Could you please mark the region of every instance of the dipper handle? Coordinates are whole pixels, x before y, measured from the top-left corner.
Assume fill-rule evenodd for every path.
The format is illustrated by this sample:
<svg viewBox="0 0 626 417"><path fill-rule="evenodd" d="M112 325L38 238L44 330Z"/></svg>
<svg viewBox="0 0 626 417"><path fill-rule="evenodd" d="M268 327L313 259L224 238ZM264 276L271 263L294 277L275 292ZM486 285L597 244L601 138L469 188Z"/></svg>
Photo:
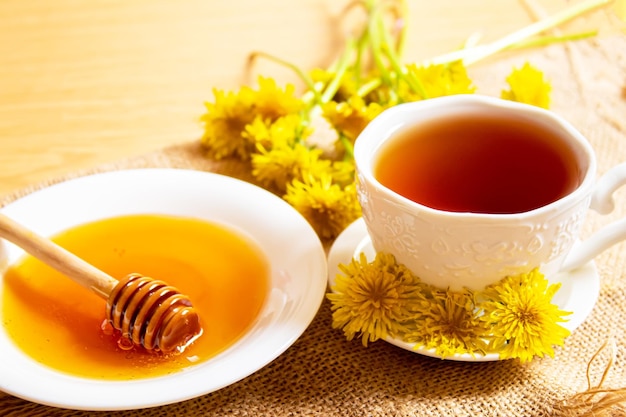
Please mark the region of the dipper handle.
<svg viewBox="0 0 626 417"><path fill-rule="evenodd" d="M0 212L0 236L20 247L30 254L106 300L105 319L121 334L121 338L142 346L148 350L159 350L163 352L182 351L190 343L203 333L199 318L189 298L164 282L134 273L119 281L48 239L37 234L6 216Z"/></svg>
<svg viewBox="0 0 626 417"><path fill-rule="evenodd" d="M106 300L119 281L102 271L48 239L38 235L0 212L0 236L18 246L36 258L60 272L84 287L91 290L101 297Z"/></svg>

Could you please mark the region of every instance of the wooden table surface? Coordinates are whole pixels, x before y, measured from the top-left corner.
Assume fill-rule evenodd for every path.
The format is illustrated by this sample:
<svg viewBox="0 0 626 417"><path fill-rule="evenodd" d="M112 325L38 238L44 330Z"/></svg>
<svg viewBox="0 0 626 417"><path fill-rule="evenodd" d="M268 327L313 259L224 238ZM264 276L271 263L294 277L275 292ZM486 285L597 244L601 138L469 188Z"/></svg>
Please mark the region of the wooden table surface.
<svg viewBox="0 0 626 417"><path fill-rule="evenodd" d="M296 81L291 73L269 62L258 63L251 75L245 66L251 51L263 51L285 59L305 69L329 64L340 49L346 25L341 25L339 17L348 0L190 0L178 2L163 0L54 0L3 0L0 4L0 196L47 178L158 149L168 145L196 140L203 130L198 117L204 112L204 101L213 101L212 88L228 90L249 82L258 74L276 77L280 82ZM472 34L480 33L484 41L493 40L533 22L532 12L519 0L408 0L410 35L405 61L414 62L454 50ZM569 0L533 0L548 13L554 13L581 1ZM572 24L593 27L594 14Z"/></svg>

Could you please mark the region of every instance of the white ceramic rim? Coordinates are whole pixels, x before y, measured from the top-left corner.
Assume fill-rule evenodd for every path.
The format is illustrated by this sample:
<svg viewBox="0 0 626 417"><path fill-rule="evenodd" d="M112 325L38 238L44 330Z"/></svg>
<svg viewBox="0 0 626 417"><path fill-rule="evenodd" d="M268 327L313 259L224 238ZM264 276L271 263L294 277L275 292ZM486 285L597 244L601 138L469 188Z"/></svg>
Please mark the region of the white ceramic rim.
<svg viewBox="0 0 626 417"><path fill-rule="evenodd" d="M520 220L553 211L558 206L560 210L575 205L591 193L595 184L596 160L594 151L587 139L569 122L551 111L535 106L478 94L460 94L400 104L385 110L370 122L357 138L354 147L354 156L358 175L388 199L400 201L405 205L419 208L426 213L439 214L454 217L492 221L514 217ZM544 124L550 129L564 132L570 136L578 154L587 159L588 165L584 176L578 187L568 195L554 202L526 212L506 214L498 214L443 211L419 204L390 190L379 182L373 175L374 158L385 141L396 133L416 123L416 120L422 120L425 113L430 114L441 113L437 117L446 117L449 110L453 115L474 111L481 109L487 112L516 112L525 119Z"/></svg>
<svg viewBox="0 0 626 417"><path fill-rule="evenodd" d="M247 333L224 352L206 362L172 375L135 381L102 381L66 375L39 364L19 350L0 325L0 390L26 400L57 407L88 410L121 410L151 407L182 401L212 392L240 380L262 368L280 355L298 339L317 314L327 288L327 268L325 251L318 237L305 219L282 199L259 187L227 176L191 170L155 169L124 170L87 176L57 184L31 194L4 207L0 211L44 236L52 235L68 227L101 218L127 214L166 214L200 218L229 225L254 240L266 254L271 266L271 290L263 309ZM4 249L10 263L24 253L11 244L5 243Z"/></svg>

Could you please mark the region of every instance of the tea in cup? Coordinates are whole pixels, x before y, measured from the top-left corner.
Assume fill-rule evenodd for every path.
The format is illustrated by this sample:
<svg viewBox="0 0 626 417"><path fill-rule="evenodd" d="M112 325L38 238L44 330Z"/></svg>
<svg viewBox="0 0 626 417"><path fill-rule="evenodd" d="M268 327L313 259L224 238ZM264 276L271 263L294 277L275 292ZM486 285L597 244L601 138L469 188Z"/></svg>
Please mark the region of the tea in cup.
<svg viewBox="0 0 626 417"><path fill-rule="evenodd" d="M455 290L464 288L479 290L508 276L528 272L536 268L548 276L583 265L614 243L626 238L626 219L607 226L582 243L576 243L589 206L603 214L612 210L611 193L626 181L626 164L617 166L596 184L596 158L591 145L570 123L554 113L534 106L477 95L457 95L403 104L385 110L366 127L355 142L354 153L356 165L358 195L368 233L374 250L391 254L424 282L440 288Z"/></svg>

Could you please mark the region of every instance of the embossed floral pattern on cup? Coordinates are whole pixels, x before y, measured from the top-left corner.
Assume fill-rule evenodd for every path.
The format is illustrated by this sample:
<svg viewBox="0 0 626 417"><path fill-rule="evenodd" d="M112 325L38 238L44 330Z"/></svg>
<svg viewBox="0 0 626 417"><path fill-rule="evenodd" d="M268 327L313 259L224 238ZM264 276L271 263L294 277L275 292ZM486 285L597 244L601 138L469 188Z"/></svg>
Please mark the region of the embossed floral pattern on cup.
<svg viewBox="0 0 626 417"><path fill-rule="evenodd" d="M626 237L626 220L598 232L596 239L585 245L577 245L578 237L593 195L601 193L596 206L612 208L609 201L612 192L626 182L626 165L619 167L597 188L595 184L596 158L589 143L574 127L554 113L530 106L476 95L457 95L401 105L386 110L369 124L356 141L354 151L357 170L357 189L365 223L374 249L392 254L425 282L443 288L458 289L462 288L481 289L507 275L523 273L539 267L548 277L562 269L565 259L567 267L571 268L586 262L609 245ZM375 159L381 143L393 138L393 134L407 125L415 126L433 117L452 116L462 113L500 115L520 117L542 126L549 126L561 140L574 150L579 185L568 194L554 202L526 212L507 214L448 212L426 207L399 195L380 184L374 176ZM572 247L576 244L576 251L572 255ZM612 233L618 227L621 233Z"/></svg>

